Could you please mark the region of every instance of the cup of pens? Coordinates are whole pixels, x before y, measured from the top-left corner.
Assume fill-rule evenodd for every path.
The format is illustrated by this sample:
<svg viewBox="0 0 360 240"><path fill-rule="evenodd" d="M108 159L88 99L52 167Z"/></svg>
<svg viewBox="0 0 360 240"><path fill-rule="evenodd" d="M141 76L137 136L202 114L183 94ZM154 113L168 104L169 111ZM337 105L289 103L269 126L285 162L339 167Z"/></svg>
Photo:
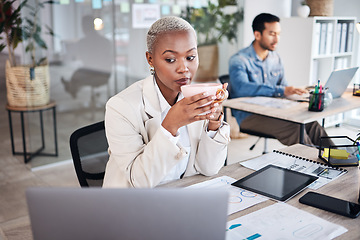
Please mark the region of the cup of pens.
<svg viewBox="0 0 360 240"><path fill-rule="evenodd" d="M314 111L318 112L323 111L324 107L325 99L325 90L324 92L322 86L318 84L318 86L315 86L315 90L311 92L310 91L308 111Z"/></svg>

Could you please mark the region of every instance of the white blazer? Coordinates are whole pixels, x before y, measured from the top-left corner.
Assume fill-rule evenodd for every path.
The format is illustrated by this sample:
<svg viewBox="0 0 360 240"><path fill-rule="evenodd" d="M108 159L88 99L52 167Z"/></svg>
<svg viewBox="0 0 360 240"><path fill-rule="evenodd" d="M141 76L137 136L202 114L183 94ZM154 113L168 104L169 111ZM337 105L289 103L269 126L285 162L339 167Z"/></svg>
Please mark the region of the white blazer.
<svg viewBox="0 0 360 240"><path fill-rule="evenodd" d="M185 149L171 142L159 127L161 124L161 114L159 101L153 80L153 75L146 78L133 84L126 89L109 99L106 105L105 121L106 135L108 141L110 157L106 167L104 182L102 187L154 187L159 184L167 174L187 153ZM227 146L230 141L230 126L225 122L212 139L206 133L207 121L198 121L188 125L188 130L190 139L191 151L187 167L184 176L191 176L199 173L208 176L216 174L220 170L223 165L227 155Z"/></svg>

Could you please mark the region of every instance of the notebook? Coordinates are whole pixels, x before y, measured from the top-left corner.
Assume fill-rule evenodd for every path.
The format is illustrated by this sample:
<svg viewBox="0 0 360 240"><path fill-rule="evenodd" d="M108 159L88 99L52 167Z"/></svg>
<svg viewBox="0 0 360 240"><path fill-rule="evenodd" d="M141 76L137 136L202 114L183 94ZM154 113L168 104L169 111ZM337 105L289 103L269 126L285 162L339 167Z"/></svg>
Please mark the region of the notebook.
<svg viewBox="0 0 360 240"><path fill-rule="evenodd" d="M228 192L224 190L206 189L172 189L168 188L156 189L126 189L76 188L27 188L26 195L34 240L43 239L61 240L68 239L150 239L163 240L204 239L225 239L225 233L227 218Z"/></svg>
<svg viewBox="0 0 360 240"><path fill-rule="evenodd" d="M331 93L333 98L339 98L344 92L348 86L350 82L354 76L358 68L359 67L353 67L355 68L350 68L338 70L333 71L327 81L324 87L327 91Z"/></svg>
<svg viewBox="0 0 360 240"><path fill-rule="evenodd" d="M270 164L243 178L231 184L231 185L254 192L277 200L282 201L286 201L304 189L313 182L319 178L317 177L299 172L276 166Z"/></svg>
<svg viewBox="0 0 360 240"><path fill-rule="evenodd" d="M319 178L308 187L315 190L316 190L330 182L348 172L347 170L342 168L330 166L324 163L318 162L299 156L282 152L278 150L273 150L273 152L268 153L256 158L246 161L239 163L245 167L255 170L258 170L270 164L288 169L317 177Z"/></svg>

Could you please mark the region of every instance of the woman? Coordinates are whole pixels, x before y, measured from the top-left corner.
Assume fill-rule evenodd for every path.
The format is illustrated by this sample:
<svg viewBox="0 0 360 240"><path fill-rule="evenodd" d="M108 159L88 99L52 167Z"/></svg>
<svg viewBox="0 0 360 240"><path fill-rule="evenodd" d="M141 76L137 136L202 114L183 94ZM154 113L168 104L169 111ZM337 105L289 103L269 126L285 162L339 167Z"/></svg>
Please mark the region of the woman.
<svg viewBox="0 0 360 240"><path fill-rule="evenodd" d="M183 98L180 87L190 83L195 74L198 67L197 41L195 32L189 23L179 17L164 17L155 22L150 28L147 35L147 48L146 57L151 70L152 76L137 82L113 97L106 104L105 124L110 156L105 172L104 187L154 187L160 184L196 174L213 175L217 173L223 165L227 155L227 145L230 140L229 136L230 128L228 124L224 122L221 110L221 103L214 103L215 96L210 96L206 92L187 98ZM222 87L226 90L226 84Z"/></svg>

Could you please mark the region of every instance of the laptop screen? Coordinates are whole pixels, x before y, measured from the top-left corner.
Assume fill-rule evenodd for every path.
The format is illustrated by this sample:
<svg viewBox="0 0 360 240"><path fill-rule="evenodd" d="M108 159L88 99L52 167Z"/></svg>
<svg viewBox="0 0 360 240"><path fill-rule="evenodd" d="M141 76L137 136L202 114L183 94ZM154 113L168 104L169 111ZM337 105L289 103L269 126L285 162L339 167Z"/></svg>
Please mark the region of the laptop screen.
<svg viewBox="0 0 360 240"><path fill-rule="evenodd" d="M178 189L161 188L157 189L134 189L68 188L29 188L26 192L28 206L34 239L50 239L54 240L75 239L169 239L175 240L186 239L225 239L225 234L227 215L228 193L220 190Z"/></svg>
<svg viewBox="0 0 360 240"><path fill-rule="evenodd" d="M353 67L355 68L350 68L338 70L333 71L327 81L324 87L328 89L326 90L331 93L333 98L337 98L341 97L341 96L347 88L349 84L354 76L358 68L359 67Z"/></svg>

